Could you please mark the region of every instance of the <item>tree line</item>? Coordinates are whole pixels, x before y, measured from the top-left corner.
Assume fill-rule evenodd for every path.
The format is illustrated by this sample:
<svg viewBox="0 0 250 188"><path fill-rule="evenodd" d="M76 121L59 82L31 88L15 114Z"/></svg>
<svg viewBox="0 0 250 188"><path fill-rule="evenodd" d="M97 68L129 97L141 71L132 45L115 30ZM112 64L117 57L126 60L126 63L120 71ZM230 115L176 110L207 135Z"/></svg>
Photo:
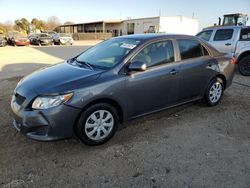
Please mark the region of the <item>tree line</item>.
<svg viewBox="0 0 250 188"><path fill-rule="evenodd" d="M8 31L12 31L15 30L27 35L27 34L32 33L42 32L48 30L55 30L61 23L58 17L54 16L50 16L46 21L35 18L33 18L29 23L28 19L24 18L18 19L13 22L15 23L8 21L4 23L0 23L0 33L4 33L5 35ZM71 22L65 22L64 24L73 23Z"/></svg>

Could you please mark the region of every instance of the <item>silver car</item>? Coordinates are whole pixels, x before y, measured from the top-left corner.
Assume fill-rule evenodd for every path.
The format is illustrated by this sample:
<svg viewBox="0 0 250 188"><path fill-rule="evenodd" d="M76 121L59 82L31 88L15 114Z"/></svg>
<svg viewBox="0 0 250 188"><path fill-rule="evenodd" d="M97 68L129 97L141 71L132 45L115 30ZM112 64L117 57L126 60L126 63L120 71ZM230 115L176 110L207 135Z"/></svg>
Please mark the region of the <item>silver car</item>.
<svg viewBox="0 0 250 188"><path fill-rule="evenodd" d="M237 65L238 63L239 71L240 73L245 76L250 76L250 27L242 26L214 26L216 27L211 27L203 29L204 30L199 33L196 35L209 43L214 47L221 52L227 53L231 53L235 58L236 62Z"/></svg>
<svg viewBox="0 0 250 188"><path fill-rule="evenodd" d="M57 33L53 35L52 34L52 39L53 37L54 44L63 45L70 44L68 45L73 45L74 40L73 39L69 34L61 33Z"/></svg>

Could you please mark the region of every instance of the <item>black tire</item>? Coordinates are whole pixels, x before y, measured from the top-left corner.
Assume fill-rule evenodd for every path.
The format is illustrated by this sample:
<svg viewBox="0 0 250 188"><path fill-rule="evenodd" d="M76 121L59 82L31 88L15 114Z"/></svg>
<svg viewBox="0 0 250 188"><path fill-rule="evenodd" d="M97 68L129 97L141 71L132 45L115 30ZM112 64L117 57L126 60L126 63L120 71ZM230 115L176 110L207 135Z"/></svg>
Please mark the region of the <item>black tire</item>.
<svg viewBox="0 0 250 188"><path fill-rule="evenodd" d="M217 77L212 80L211 81L208 86L205 93L204 98L205 103L209 106L216 106L221 100L223 95L224 89L224 84L222 80L221 79ZM219 94L219 89L221 85L221 94L218 96L217 97L219 98L215 98L210 92L210 91L213 92L213 89L212 87L215 85L218 85L218 92L215 92L214 90L215 93ZM214 97L214 101L213 99Z"/></svg>
<svg viewBox="0 0 250 188"><path fill-rule="evenodd" d="M246 76L250 76L250 55L246 56L240 60L240 62L238 64L238 68L241 75Z"/></svg>
<svg viewBox="0 0 250 188"><path fill-rule="evenodd" d="M105 143L113 137L118 128L119 121L119 117L117 111L112 105L105 103L99 103L91 106L83 112L77 123L76 128L76 134L81 141L85 144L90 146L94 146L103 144ZM104 110L112 114L113 118L113 126L110 131L106 137L99 140L95 140L90 138L86 133L86 127L85 127L87 122L86 122L93 113L98 111L100 110ZM90 128L91 129L90 132L95 128ZM104 136L104 132L102 132L103 134Z"/></svg>

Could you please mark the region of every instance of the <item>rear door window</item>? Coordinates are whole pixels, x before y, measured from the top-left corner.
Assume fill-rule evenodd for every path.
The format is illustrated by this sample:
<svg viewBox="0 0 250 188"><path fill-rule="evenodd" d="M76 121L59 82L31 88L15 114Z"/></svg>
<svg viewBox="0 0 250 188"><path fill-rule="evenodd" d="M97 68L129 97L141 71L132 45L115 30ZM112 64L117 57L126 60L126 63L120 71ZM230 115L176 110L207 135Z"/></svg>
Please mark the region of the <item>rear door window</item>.
<svg viewBox="0 0 250 188"><path fill-rule="evenodd" d="M198 37L206 41L209 41L213 32L213 30L206 30L208 31L203 31L196 35Z"/></svg>
<svg viewBox="0 0 250 188"><path fill-rule="evenodd" d="M178 42L181 58L183 60L193 58L197 58L203 56L203 52L202 47L199 41L195 40L187 39L177 39L177 44Z"/></svg>
<svg viewBox="0 0 250 188"><path fill-rule="evenodd" d="M221 41L230 40L232 38L234 30L232 29L218 29L215 34L214 39L214 41Z"/></svg>
<svg viewBox="0 0 250 188"><path fill-rule="evenodd" d="M204 57L205 56L209 55L208 51L207 50L203 45L202 48Z"/></svg>
<svg viewBox="0 0 250 188"><path fill-rule="evenodd" d="M250 41L250 28L245 28L241 30L240 39L242 41Z"/></svg>

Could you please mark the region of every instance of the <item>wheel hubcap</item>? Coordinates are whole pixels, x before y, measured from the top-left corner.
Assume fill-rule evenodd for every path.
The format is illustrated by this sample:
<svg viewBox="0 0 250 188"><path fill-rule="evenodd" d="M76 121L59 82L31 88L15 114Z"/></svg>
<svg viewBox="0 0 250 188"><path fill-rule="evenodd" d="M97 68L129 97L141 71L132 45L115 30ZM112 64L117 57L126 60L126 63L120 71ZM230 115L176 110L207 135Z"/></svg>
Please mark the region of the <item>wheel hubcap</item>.
<svg viewBox="0 0 250 188"><path fill-rule="evenodd" d="M222 86L220 82L215 82L210 89L209 94L209 98L212 103L214 103L218 102L221 97L222 93Z"/></svg>
<svg viewBox="0 0 250 188"><path fill-rule="evenodd" d="M93 112L87 119L87 120L85 124L85 132L88 137L93 140L97 140L95 141L101 140L105 138L109 135L113 128L114 124L114 120L113 116L109 111L105 110L100 110Z"/></svg>

